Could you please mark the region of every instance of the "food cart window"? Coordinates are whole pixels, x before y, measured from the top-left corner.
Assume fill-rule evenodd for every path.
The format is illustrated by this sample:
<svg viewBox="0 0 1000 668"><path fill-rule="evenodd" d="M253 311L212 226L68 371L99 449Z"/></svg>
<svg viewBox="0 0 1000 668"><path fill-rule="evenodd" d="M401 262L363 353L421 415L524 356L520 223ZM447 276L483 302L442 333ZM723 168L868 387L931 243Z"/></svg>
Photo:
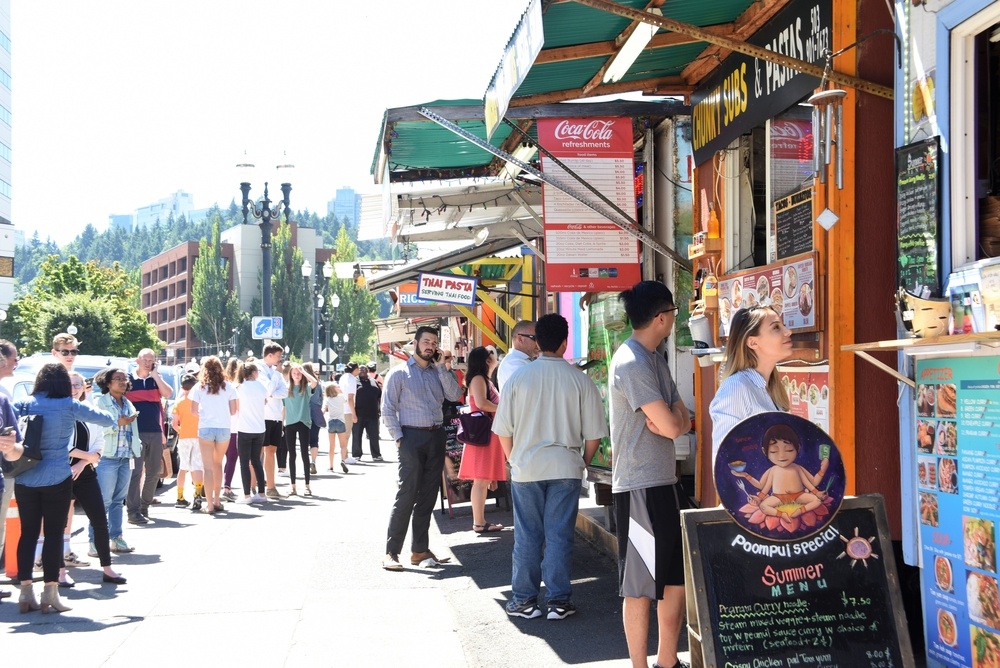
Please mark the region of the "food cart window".
<svg viewBox="0 0 1000 668"><path fill-rule="evenodd" d="M773 264L781 259L813 250L811 203L812 155L811 107L797 105L734 141L727 149L715 176L717 193L724 193L725 211L724 220L727 249L727 272Z"/></svg>

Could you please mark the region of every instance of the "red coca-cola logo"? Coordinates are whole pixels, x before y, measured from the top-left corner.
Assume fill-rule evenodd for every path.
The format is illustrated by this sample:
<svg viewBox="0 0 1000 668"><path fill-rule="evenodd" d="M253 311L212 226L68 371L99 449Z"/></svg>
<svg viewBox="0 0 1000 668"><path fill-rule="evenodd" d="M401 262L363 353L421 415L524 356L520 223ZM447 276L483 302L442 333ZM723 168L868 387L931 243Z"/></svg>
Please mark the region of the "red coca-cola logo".
<svg viewBox="0 0 1000 668"><path fill-rule="evenodd" d="M805 138L808 134L810 129L811 123L803 121L772 121L771 133L773 138L793 139L795 140Z"/></svg>
<svg viewBox="0 0 1000 668"><path fill-rule="evenodd" d="M555 138L561 140L569 139L602 140L612 140L614 120L594 120L584 123L579 123L563 120L557 124L554 133Z"/></svg>

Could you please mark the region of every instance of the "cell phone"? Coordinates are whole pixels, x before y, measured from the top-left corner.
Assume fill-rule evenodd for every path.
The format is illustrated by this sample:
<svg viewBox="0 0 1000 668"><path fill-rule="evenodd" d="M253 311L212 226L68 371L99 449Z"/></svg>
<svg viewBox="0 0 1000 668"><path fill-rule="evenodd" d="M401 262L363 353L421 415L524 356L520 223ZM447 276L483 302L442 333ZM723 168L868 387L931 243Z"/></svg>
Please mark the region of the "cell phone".
<svg viewBox="0 0 1000 668"><path fill-rule="evenodd" d="M12 434L14 431L14 425L11 425L0 428L0 436L6 436Z"/></svg>

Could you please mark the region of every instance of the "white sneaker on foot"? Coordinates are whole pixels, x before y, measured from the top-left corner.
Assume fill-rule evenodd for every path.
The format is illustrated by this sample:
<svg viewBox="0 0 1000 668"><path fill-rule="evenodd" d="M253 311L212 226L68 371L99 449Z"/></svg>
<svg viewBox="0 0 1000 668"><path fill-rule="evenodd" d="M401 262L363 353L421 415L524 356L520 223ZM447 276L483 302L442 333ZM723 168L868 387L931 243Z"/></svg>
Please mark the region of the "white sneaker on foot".
<svg viewBox="0 0 1000 668"><path fill-rule="evenodd" d="M348 457L347 459L343 460L343 462L349 465L357 464L357 460L352 456L353 457Z"/></svg>

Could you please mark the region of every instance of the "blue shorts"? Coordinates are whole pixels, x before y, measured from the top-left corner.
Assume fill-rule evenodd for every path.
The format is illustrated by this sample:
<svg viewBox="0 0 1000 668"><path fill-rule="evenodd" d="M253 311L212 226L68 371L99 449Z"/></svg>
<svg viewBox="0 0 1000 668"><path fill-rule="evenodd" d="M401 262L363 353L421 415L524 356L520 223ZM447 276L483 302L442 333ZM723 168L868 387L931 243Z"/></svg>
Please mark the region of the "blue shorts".
<svg viewBox="0 0 1000 668"><path fill-rule="evenodd" d="M342 420L332 419L327 420L327 428L329 433L346 433L346 425Z"/></svg>
<svg viewBox="0 0 1000 668"><path fill-rule="evenodd" d="M198 433L199 438L203 440L208 440L217 443L226 443L230 442L231 430L229 426L224 428L199 428Z"/></svg>

